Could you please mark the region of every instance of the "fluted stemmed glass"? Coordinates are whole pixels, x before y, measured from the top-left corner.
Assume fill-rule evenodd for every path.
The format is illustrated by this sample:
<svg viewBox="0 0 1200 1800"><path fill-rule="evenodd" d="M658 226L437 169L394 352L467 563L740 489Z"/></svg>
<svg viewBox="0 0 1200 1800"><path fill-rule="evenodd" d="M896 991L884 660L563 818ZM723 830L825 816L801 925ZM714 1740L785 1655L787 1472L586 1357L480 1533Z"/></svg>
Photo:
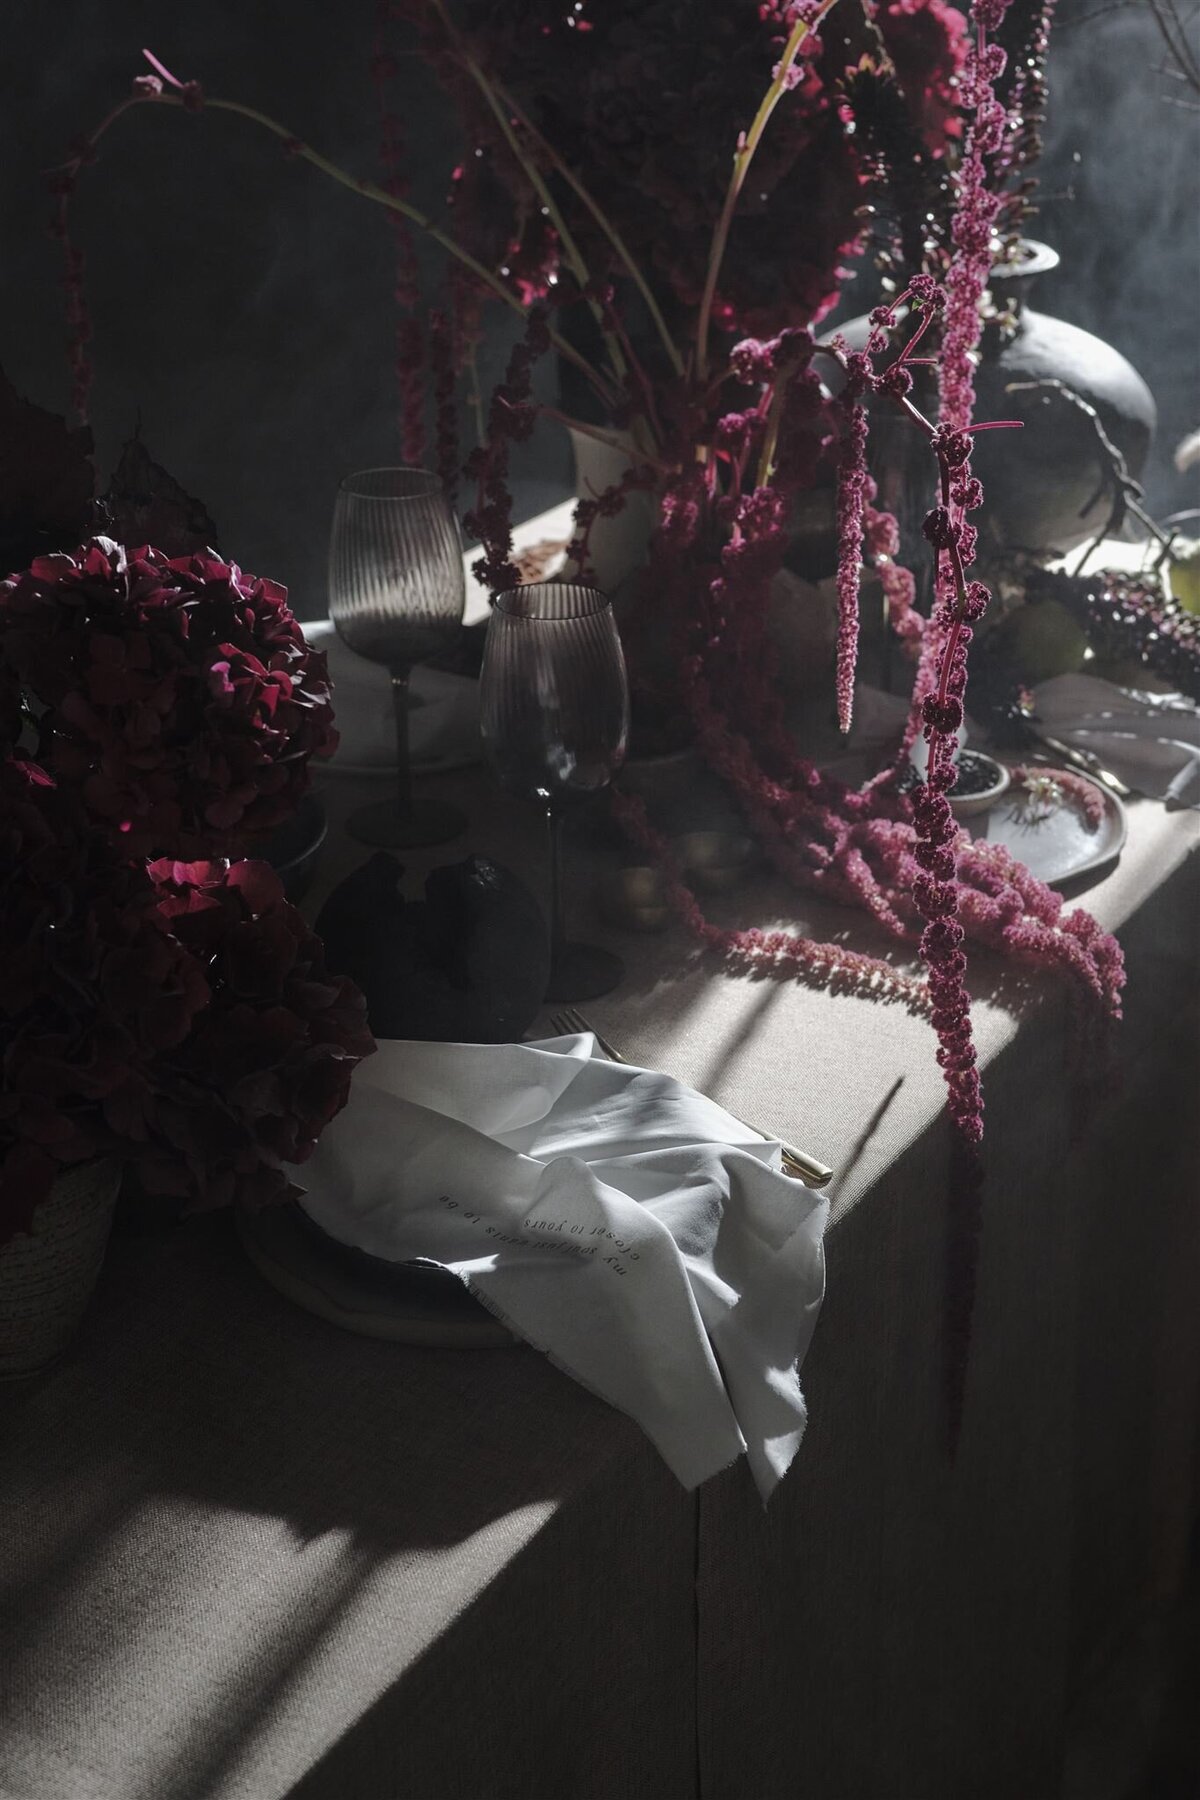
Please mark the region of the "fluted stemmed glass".
<svg viewBox="0 0 1200 1800"><path fill-rule="evenodd" d="M374 468L350 475L340 483L332 527L329 572L329 611L338 634L352 651L388 667L391 679L396 735L396 787L394 799L362 807L350 816L346 828L361 841L391 849L444 843L465 828L464 815L444 802L414 797L409 746L409 681L413 665L454 644L461 629L465 602L465 581L458 524L439 476L429 471L407 468Z"/></svg>
<svg viewBox="0 0 1200 1800"><path fill-rule="evenodd" d="M566 940L562 875L562 823L564 811L603 790L624 760L629 728L629 697L624 659L611 605L603 593L587 585L550 581L515 588L496 596L485 643L480 692L481 730L486 754L504 788L545 808L549 828L551 887L551 976L547 999L582 1000L610 991L625 973L619 958L601 948Z"/></svg>

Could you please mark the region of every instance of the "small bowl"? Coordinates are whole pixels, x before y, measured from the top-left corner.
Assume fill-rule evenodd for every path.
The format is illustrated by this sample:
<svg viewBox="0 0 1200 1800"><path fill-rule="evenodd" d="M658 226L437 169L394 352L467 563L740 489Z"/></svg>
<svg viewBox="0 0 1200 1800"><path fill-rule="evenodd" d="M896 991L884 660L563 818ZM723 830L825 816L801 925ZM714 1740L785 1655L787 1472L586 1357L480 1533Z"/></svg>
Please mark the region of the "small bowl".
<svg viewBox="0 0 1200 1800"><path fill-rule="evenodd" d="M755 846L749 836L722 830L706 830L686 833L673 839L673 849L683 866L690 884L702 891L714 893L728 890L742 880L753 859Z"/></svg>
<svg viewBox="0 0 1200 1800"><path fill-rule="evenodd" d="M960 819L975 816L987 811L1003 796L1010 784L1010 775L1007 768L983 752L963 749L959 756L959 767L972 764L984 771L991 777L987 786L976 791L959 795L952 789L948 797L953 815Z"/></svg>
<svg viewBox="0 0 1200 1800"><path fill-rule="evenodd" d="M662 877L657 869L649 866L626 866L610 872L602 878L599 895L600 912L606 921L617 928L644 933L660 932L667 928L671 915L667 901Z"/></svg>

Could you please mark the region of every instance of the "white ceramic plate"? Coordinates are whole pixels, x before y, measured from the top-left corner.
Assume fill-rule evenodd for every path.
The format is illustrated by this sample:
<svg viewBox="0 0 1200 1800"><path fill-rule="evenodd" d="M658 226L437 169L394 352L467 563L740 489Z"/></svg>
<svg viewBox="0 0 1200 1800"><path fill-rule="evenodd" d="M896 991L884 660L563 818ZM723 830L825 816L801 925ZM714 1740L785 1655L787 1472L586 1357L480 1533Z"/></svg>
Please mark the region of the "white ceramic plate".
<svg viewBox="0 0 1200 1800"><path fill-rule="evenodd" d="M1096 829L1090 829L1080 809L1067 798L1061 804L1047 808L1030 800L1023 789L1014 784L986 815L965 821L973 836L1004 846L1046 884L1058 886L1099 870L1117 860L1128 832L1125 810L1118 797L1099 783L1088 781L1104 801L1104 815Z"/></svg>

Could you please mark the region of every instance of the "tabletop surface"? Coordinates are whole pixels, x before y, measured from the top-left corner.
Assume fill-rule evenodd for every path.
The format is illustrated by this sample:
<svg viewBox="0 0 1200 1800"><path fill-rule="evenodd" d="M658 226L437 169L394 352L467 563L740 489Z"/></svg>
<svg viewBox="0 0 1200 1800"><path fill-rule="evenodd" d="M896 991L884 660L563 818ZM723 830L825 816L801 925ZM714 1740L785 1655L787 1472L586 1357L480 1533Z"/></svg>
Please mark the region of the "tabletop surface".
<svg viewBox="0 0 1200 1800"><path fill-rule="evenodd" d="M614 1568L639 1597L634 1636L620 1641L635 1746L654 1723L638 1713L692 1639L691 1507L634 1426L528 1350L418 1351L352 1337L298 1311L262 1283L220 1217L196 1219L171 1236L116 1241L79 1340L57 1369L0 1395L0 1668L0 1791L35 1800L259 1800L288 1793L388 1692L406 1684L423 1719L434 1702L426 1681L463 1679L451 1643L493 1687L508 1677L488 1663L493 1593L508 1625L548 1590L580 1609L572 1642L608 1628L605 1592ZM777 1521L833 1484L831 1520L849 1505L863 1513L861 1544L888 1540L871 1515L872 1480L838 1475L852 1447L837 1394L860 1357L868 1389L914 1383L895 1355L936 1302L917 1289L879 1291L879 1268L899 1269L898 1232L921 1282L942 1214L907 1204L930 1187L927 1170L896 1178L912 1151L944 1129L943 1087L928 1023L897 1006L729 972L677 930L645 937L608 930L592 913L595 878L615 852L585 837L568 849L568 888L576 929L619 951L628 969L619 989L582 1009L628 1056L664 1069L832 1164L831 1292L838 1309L813 1344L829 1382ZM1135 931L1200 843L1200 816L1134 801L1121 862L1079 898L1110 929ZM470 769L429 778L428 787L467 809L469 828L459 842L403 858L412 895L426 869L478 850L510 865L539 893L546 873L541 821ZM986 1086L1026 1031L1032 1049L1054 986L981 954L972 956L975 1024ZM897 954L860 916L761 878L709 904L722 923L788 925L880 954ZM385 779L320 776L332 828L307 913L368 853L344 833L346 812L385 789ZM641 1787L562 1777L559 1792L673 1794L662 1771L643 1772ZM577 1710L599 1705L588 1664L558 1664ZM1013 1144L1011 1075L987 1115L997 1145ZM1170 923L1195 971L1200 917L1181 906ZM680 1664L672 1720L687 1736L695 1685ZM1023 1088L1058 1076L1044 1043ZM853 1327L864 1304L887 1338L882 1348ZM936 1374L920 1376L930 1421L938 1415ZM534 1659L545 1636L535 1610L523 1654ZM663 1759L690 1769L688 1746L671 1738ZM1001 1379L1004 1355L986 1365L981 1380ZM518 1579L536 1550L539 1582ZM332 1782L321 1794L375 1794ZM935 1426L904 1421L909 1441Z"/></svg>
<svg viewBox="0 0 1200 1800"><path fill-rule="evenodd" d="M709 1095L734 1114L771 1129L838 1171L829 1191L837 1221L944 1109L944 1087L929 1023L902 1005L831 992L793 980L730 972L678 927L650 936L611 929L597 915L594 903L598 876L619 859L612 849L580 841L567 855L568 928L619 953L627 968L617 990L579 1009L628 1059L662 1069ZM536 812L501 793L481 768L425 778L424 788L461 806L469 818L462 838L435 850L404 852L405 893L417 898L425 871L478 851L508 865L544 897L546 873L544 828ZM1118 930L1200 844L1200 815L1134 799L1127 803L1128 839L1117 864L1067 902L1088 909L1108 930ZM737 890L704 901L718 924L792 929L886 958L919 974L919 963L856 911L822 902L757 868ZM1012 1040L1023 1017L1043 1003L1046 982L988 953L970 950L972 1014L981 1064L985 1068ZM354 778L328 774L319 779L332 824L324 860L306 908L313 916L332 887L371 853L346 836L343 820L354 806L387 790L386 777ZM531 1031L549 1030L550 1008Z"/></svg>

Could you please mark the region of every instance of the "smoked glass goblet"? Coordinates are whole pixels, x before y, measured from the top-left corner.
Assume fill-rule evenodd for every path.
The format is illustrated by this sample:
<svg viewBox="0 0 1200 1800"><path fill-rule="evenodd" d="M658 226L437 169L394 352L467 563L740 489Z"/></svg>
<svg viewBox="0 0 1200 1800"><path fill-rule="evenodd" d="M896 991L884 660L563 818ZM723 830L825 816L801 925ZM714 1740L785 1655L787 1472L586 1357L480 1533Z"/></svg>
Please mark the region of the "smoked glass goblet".
<svg viewBox="0 0 1200 1800"><path fill-rule="evenodd" d="M429 471L407 468L375 468L350 475L340 484L332 527L329 569L329 611L338 634L352 651L389 668L396 730L396 785L394 799L359 808L347 821L347 830L362 842L391 849L444 843L461 832L466 822L459 810L437 800L414 797L409 744L409 683L412 666L453 645L461 630L466 599L459 527L439 476Z"/></svg>
<svg viewBox="0 0 1200 1800"><path fill-rule="evenodd" d="M548 580L497 594L485 642L480 691L481 731L486 755L505 789L544 808L549 828L551 893L551 973L548 1000L583 1000L610 991L625 973L620 959L602 948L566 940L562 874L562 825L564 813L604 789L624 761L629 729L629 695L624 659L611 604L600 590L580 584Z"/></svg>

